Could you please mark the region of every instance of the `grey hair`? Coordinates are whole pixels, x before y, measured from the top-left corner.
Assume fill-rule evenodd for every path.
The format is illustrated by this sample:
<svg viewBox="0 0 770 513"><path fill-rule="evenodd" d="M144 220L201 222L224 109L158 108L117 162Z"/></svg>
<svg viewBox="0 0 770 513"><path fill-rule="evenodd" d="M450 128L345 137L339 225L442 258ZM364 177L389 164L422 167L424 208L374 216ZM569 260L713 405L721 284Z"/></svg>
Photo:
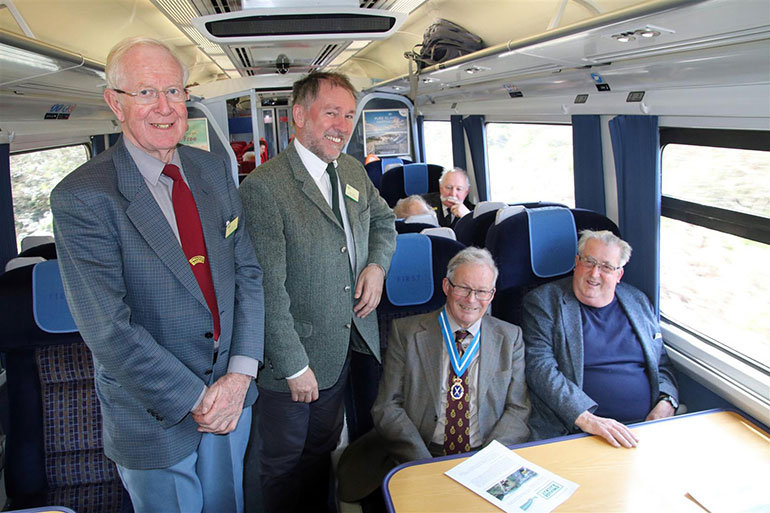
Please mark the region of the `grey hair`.
<svg viewBox="0 0 770 513"><path fill-rule="evenodd" d="M462 174L465 178L467 187L470 188L470 179L467 173L464 169L457 167L452 168L448 168L444 169L439 179L439 186L442 183L444 178L450 173L458 173Z"/></svg>
<svg viewBox="0 0 770 513"><path fill-rule="evenodd" d="M160 41L152 38L140 36L125 39L116 44L111 50L108 56L105 71L107 88L112 89L118 88L125 75L125 71L122 65L122 60L126 53L137 46L156 47L166 50L178 64L183 74L183 80L182 87L185 87L189 74L187 68L168 46Z"/></svg>
<svg viewBox="0 0 770 513"><path fill-rule="evenodd" d="M404 214L409 207L415 203L421 206L426 214L430 214L433 210L420 195L412 195L405 198L399 199L393 209L394 214L400 219L406 217Z"/></svg>
<svg viewBox="0 0 770 513"><path fill-rule="evenodd" d="M577 248L579 254L582 254L588 241L592 239L598 240L608 246L615 246L619 247L621 251L619 265L620 267L624 267L630 259L632 251L631 246L612 232L608 230L597 231L591 230L581 230Z"/></svg>
<svg viewBox="0 0 770 513"><path fill-rule="evenodd" d="M479 248L471 246L464 249L459 252L449 261L447 269L447 278L452 280L456 271L459 266L464 264L485 265L493 272L493 287L495 286L499 272L491 253L487 249Z"/></svg>

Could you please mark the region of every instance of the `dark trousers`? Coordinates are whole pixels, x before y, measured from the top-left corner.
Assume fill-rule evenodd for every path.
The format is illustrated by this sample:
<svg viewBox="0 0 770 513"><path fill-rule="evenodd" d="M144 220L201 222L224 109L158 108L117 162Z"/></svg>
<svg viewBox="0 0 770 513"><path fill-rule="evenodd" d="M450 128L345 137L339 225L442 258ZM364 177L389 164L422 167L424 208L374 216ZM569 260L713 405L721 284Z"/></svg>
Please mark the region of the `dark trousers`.
<svg viewBox="0 0 770 513"><path fill-rule="evenodd" d="M320 391L318 400L311 403L294 402L289 392L277 392L260 388L257 404L261 453L260 458L264 509L271 513L336 511L336 500L330 493L331 468L330 453L337 446L343 423L343 401L350 365L350 355L337 382L329 389Z"/></svg>
<svg viewBox="0 0 770 513"><path fill-rule="evenodd" d="M382 366L373 355L351 351L351 363L347 389L345 393L345 408L349 438L349 442L351 443L374 427L370 410L375 401L382 372Z"/></svg>

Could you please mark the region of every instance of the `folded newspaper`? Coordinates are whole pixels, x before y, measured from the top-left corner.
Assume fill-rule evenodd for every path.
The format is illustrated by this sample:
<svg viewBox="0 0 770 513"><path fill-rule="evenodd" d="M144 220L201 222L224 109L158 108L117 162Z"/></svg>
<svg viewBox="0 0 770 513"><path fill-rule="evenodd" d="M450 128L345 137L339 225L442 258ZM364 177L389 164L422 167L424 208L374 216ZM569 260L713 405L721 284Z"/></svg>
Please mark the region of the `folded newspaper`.
<svg viewBox="0 0 770 513"><path fill-rule="evenodd" d="M449 470L445 474L476 493L504 511L509 512L546 513L551 511L570 497L579 485L560 477L520 457L497 441L493 442L473 456Z"/></svg>

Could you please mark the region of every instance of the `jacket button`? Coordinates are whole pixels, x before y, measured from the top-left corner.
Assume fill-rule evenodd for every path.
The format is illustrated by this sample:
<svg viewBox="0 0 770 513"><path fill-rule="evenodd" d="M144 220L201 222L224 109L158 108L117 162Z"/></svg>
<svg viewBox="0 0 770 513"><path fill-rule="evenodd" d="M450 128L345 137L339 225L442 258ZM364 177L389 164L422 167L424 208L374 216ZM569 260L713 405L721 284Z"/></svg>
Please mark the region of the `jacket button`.
<svg viewBox="0 0 770 513"><path fill-rule="evenodd" d="M349 323L345 324L346 329L351 329L351 325L352 324Z"/></svg>
<svg viewBox="0 0 770 513"><path fill-rule="evenodd" d="M206 369L208 370L204 371L204 375L208 375L212 374L213 370L211 369Z"/></svg>
<svg viewBox="0 0 770 513"><path fill-rule="evenodd" d="M206 332L204 335L205 338L209 339L213 338L213 333L211 332Z"/></svg>
<svg viewBox="0 0 770 513"><path fill-rule="evenodd" d="M343 290L347 292L351 290L351 286L350 285L346 285Z"/></svg>
<svg viewBox="0 0 770 513"><path fill-rule="evenodd" d="M340 249L341 253L346 253L347 251L347 247L344 246Z"/></svg>

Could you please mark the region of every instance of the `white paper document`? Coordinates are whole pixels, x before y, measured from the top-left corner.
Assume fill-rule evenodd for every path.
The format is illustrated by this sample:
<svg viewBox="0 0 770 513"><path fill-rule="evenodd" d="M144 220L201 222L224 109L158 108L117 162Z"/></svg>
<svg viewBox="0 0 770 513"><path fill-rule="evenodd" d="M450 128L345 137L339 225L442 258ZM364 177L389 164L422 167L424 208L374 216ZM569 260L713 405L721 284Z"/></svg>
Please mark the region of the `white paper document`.
<svg viewBox="0 0 770 513"><path fill-rule="evenodd" d="M470 458L444 473L506 512L548 513L571 496L579 485L560 477L522 458L498 442L494 441Z"/></svg>

